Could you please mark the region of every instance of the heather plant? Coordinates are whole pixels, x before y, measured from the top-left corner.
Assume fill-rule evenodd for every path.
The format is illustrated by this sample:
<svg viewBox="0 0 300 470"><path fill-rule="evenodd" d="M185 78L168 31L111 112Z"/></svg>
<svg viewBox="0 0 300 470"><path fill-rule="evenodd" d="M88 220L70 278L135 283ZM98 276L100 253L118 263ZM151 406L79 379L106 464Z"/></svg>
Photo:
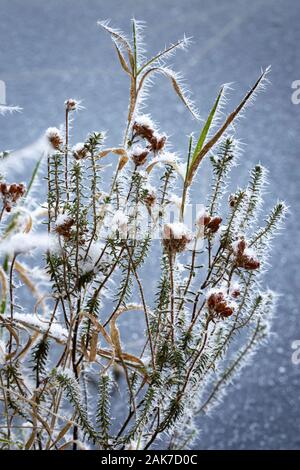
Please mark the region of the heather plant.
<svg viewBox="0 0 300 470"><path fill-rule="evenodd" d="M242 152L233 125L267 81L267 68L232 113L225 114L227 86L222 86L198 138L189 137L186 152L173 152L168 138L142 109L155 76L162 73L189 112L198 120L198 113L178 74L167 65L170 55L190 44L185 37L147 60L143 46L143 24L133 20L131 40L105 22L98 23L111 37L122 69L129 79L129 104L122 145L107 148L103 131L91 132L84 142L77 143L70 131L75 114L81 107L77 100L69 99L64 104L64 126L47 128L44 138L43 154L36 165L30 182L12 181L5 162L14 157L8 152L1 153L0 212L1 216L0 269L1 301L0 324L0 385L1 411L0 444L2 449L147 449L153 447L180 449L194 445L203 413L209 413L222 398L228 386L268 337L277 294L263 288L263 275L266 271L272 238L280 228L287 210L284 202L278 202L264 219L261 211L267 176L267 170L259 163L250 172L248 184L228 193L230 172ZM190 195L191 188L201 185L201 163L204 158L211 160L210 190L196 211ZM47 184L47 201L40 202L33 187L41 176ZM135 321L139 339L132 340L127 327ZM110 157L114 173L107 162Z"/></svg>

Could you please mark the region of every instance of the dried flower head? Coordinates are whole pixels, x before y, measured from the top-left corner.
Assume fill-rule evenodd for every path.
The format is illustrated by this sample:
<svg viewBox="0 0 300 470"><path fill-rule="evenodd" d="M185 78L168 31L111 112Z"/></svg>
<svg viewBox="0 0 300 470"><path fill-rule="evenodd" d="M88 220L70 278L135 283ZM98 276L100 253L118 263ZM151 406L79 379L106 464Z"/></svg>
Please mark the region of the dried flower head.
<svg viewBox="0 0 300 470"><path fill-rule="evenodd" d="M14 183L10 185L4 182L0 182L0 196L1 194L4 210L7 212L11 212L12 208L19 200L22 196L24 196L26 189L25 185L22 183L16 184L18 183Z"/></svg>
<svg viewBox="0 0 300 470"><path fill-rule="evenodd" d="M234 310L232 303L226 297L225 293L221 290L222 291L209 291L207 298L207 306L210 314L212 318L226 318L232 315Z"/></svg>
<svg viewBox="0 0 300 470"><path fill-rule="evenodd" d="M150 184L145 187L145 189L146 193L144 199L144 201L147 207L150 208L155 204L156 200L156 191L154 187L153 188Z"/></svg>
<svg viewBox="0 0 300 470"><path fill-rule="evenodd" d="M200 211L197 215L197 217L196 222L198 226L202 226L203 225L206 231L207 232L212 233L216 233L219 229L222 222L222 218L217 216L213 217L212 217L205 211Z"/></svg>
<svg viewBox="0 0 300 470"><path fill-rule="evenodd" d="M131 157L133 161L136 166L140 166L144 164L146 162L148 154L149 154L149 150L138 145L135 145L131 150Z"/></svg>
<svg viewBox="0 0 300 470"><path fill-rule="evenodd" d="M231 194L228 199L229 205L229 206L233 208L233 206L234 208L237 202L238 198L238 196L236 194Z"/></svg>
<svg viewBox="0 0 300 470"><path fill-rule="evenodd" d="M155 132L149 140L149 149L155 153L159 152L159 151L163 150L164 147L166 142L166 136L164 135L160 135L156 133Z"/></svg>
<svg viewBox="0 0 300 470"><path fill-rule="evenodd" d="M112 232L113 231L120 235L118 236L124 237L127 235L128 229L128 216L120 209L121 210L117 210L113 216L110 224Z"/></svg>
<svg viewBox="0 0 300 470"><path fill-rule="evenodd" d="M192 236L188 228L182 223L169 223L164 225L163 236L163 244L166 250L170 252L178 253L184 251L192 240Z"/></svg>
<svg viewBox="0 0 300 470"><path fill-rule="evenodd" d="M80 142L73 146L72 151L73 155L75 159L80 160L86 158L88 150L87 149L84 143Z"/></svg>
<svg viewBox="0 0 300 470"><path fill-rule="evenodd" d="M75 223L74 219L67 214L61 214L57 217L55 227L56 234L57 233L65 239L68 240L71 238L72 227L73 227Z"/></svg>
<svg viewBox="0 0 300 470"><path fill-rule="evenodd" d="M217 216L216 217L212 217L206 225L206 227L210 232L211 233L216 233L219 229L222 222L222 218Z"/></svg>
<svg viewBox="0 0 300 470"><path fill-rule="evenodd" d="M74 99L69 98L71 99L66 100L65 103L65 107L68 112L74 111L78 111L78 110L82 109L82 106L80 105L81 101L78 101Z"/></svg>
<svg viewBox="0 0 300 470"><path fill-rule="evenodd" d="M257 257L256 253L252 249L247 247L247 243L244 238L240 238L232 244L232 249L235 255L235 263L237 267L243 268L247 270L255 270L260 268L260 262Z"/></svg>
<svg viewBox="0 0 300 470"><path fill-rule="evenodd" d="M196 224L199 226L207 226L211 219L211 218L208 213L204 210L200 210L197 215L196 218Z"/></svg>
<svg viewBox="0 0 300 470"><path fill-rule="evenodd" d="M61 132L58 128L54 127L49 127L46 131L45 135L51 147L55 150L60 150L60 148L63 142L63 140Z"/></svg>
<svg viewBox="0 0 300 470"><path fill-rule="evenodd" d="M136 117L135 121L133 125L133 131L135 136L138 136L144 138L150 141L155 131L155 127L151 119L148 115L141 115L137 117Z"/></svg>
<svg viewBox="0 0 300 470"><path fill-rule="evenodd" d="M133 130L136 136L138 136L146 139L150 141L153 136L154 130L146 125L138 124L140 123L135 122L133 125Z"/></svg>

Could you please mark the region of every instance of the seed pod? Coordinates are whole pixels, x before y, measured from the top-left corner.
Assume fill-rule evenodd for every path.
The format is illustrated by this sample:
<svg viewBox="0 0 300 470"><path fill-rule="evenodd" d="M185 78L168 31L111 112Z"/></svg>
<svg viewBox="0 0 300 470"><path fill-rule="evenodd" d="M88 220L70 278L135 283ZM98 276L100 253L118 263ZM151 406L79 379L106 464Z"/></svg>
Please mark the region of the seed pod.
<svg viewBox="0 0 300 470"><path fill-rule="evenodd" d="M237 267L243 268L247 270L254 270L259 268L260 267L260 263L255 254L253 251L247 248L247 243L245 239L241 238L235 242L234 243L232 248L234 253L235 253L236 259L235 263Z"/></svg>
<svg viewBox="0 0 300 470"><path fill-rule="evenodd" d="M14 184L11 184L9 188L9 193L11 194L15 194L13 193L17 192L17 184L13 183Z"/></svg>

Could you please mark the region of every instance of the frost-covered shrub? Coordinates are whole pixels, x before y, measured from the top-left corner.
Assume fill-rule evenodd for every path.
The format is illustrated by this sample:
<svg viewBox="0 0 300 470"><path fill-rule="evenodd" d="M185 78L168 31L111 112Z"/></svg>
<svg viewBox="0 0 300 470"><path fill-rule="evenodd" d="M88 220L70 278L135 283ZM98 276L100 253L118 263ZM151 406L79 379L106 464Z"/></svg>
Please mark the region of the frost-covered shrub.
<svg viewBox="0 0 300 470"><path fill-rule="evenodd" d="M1 448L40 449L90 448L107 449L147 449L161 439L159 446L174 449L190 447L198 432L194 422L199 414L209 412L222 396L228 384L268 336L277 295L262 287L262 275L266 270L270 243L286 214L285 204L279 201L263 222L260 214L267 173L262 165L256 165L250 173L248 184L225 196L231 168L236 165L240 150L232 125L265 83L268 69L263 72L237 108L226 117L224 110L226 86L222 87L198 138L189 137L187 155L172 152L168 138L140 107L154 75L161 74L170 80L175 92L196 119L198 114L178 76L166 64L170 55L189 44L185 37L149 60L145 58L141 43L142 24L132 20L132 41L103 21L100 26L111 35L122 68L130 80L130 104L122 146L106 148L104 135L101 131L89 134L84 142L71 142L69 128L80 103L72 99L65 101L64 127L48 127L44 137L43 157L45 161L48 199L42 204L33 198L32 186L44 167L40 159L28 184L10 181L9 171L1 175L0 188L1 213L0 272L1 298L0 331ZM187 213L191 210L190 188L201 183L200 163L210 157L211 171L210 191L192 223L187 221ZM136 315L138 337L133 341L126 329L132 322L130 315ZM9 152L1 154L3 173L8 168ZM113 175L106 162L110 155L113 160Z"/></svg>

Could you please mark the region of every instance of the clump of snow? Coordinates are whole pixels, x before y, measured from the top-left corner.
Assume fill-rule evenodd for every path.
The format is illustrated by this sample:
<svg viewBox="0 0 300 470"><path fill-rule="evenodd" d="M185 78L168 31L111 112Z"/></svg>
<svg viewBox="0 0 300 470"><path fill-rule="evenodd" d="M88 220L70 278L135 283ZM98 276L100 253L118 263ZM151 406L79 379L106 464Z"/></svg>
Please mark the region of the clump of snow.
<svg viewBox="0 0 300 470"><path fill-rule="evenodd" d="M15 254L28 253L34 250L44 251L45 250L52 249L54 247L54 243L53 238L46 234L21 233L17 233L7 239L3 240L0 244L0 253L11 254Z"/></svg>
<svg viewBox="0 0 300 470"><path fill-rule="evenodd" d="M45 135L49 140L53 138L54 137L59 136L62 140L62 135L61 130L56 127L50 127L46 129Z"/></svg>
<svg viewBox="0 0 300 470"><path fill-rule="evenodd" d="M191 234L190 231L186 225L180 222L175 222L177 223L170 223L166 224L165 229L165 235L173 236L171 237L177 239L187 238L191 238Z"/></svg>
<svg viewBox="0 0 300 470"><path fill-rule="evenodd" d="M164 161L165 162L169 161L173 163L177 163L178 161L178 155L174 152L165 151L157 157L158 161L160 159Z"/></svg>
<svg viewBox="0 0 300 470"><path fill-rule="evenodd" d="M49 327L49 320L44 317L40 317L36 314L27 314L16 312L14 312L14 320L21 323L25 325L30 325L37 328L42 331L48 331ZM52 322L49 332L49 334L59 340L64 341L68 336L68 332L61 324L56 322Z"/></svg>
<svg viewBox="0 0 300 470"><path fill-rule="evenodd" d="M78 153L82 152L85 148L85 143L83 142L79 142L72 147L72 152L74 153Z"/></svg>
<svg viewBox="0 0 300 470"><path fill-rule="evenodd" d="M100 242L96 241L98 242L93 242L89 248L88 254L84 253L82 254L82 258L79 262L79 265L81 273L84 274L91 273L89 272L95 271L97 261L98 261L101 254L105 246L103 242Z"/></svg>
<svg viewBox="0 0 300 470"><path fill-rule="evenodd" d="M135 117L135 122L139 125L147 127L151 129L152 129L155 127L153 122L150 116L146 114L142 114L144 115L139 115Z"/></svg>
<svg viewBox="0 0 300 470"><path fill-rule="evenodd" d="M148 149L138 144L135 144L130 150L130 154L132 155L139 156L145 153L146 152L148 152Z"/></svg>
<svg viewBox="0 0 300 470"><path fill-rule="evenodd" d="M257 253L256 252L253 248L247 247L246 247L244 251L244 256L249 257L247 258L258 259Z"/></svg>
<svg viewBox="0 0 300 470"><path fill-rule="evenodd" d="M149 175L146 171L141 168L143 167L137 169L137 170L139 174L141 177L142 178L146 181L149 177Z"/></svg>
<svg viewBox="0 0 300 470"><path fill-rule="evenodd" d="M127 216L122 210L118 210L114 215L111 221L111 230L114 232L119 231L121 235L122 234L126 234L127 232L128 217Z"/></svg>
<svg viewBox="0 0 300 470"><path fill-rule="evenodd" d="M179 163L177 164L178 170L178 172L183 179L185 179L186 175L187 166L186 163Z"/></svg>
<svg viewBox="0 0 300 470"><path fill-rule="evenodd" d="M71 220L73 219L66 213L62 213L58 215L55 223L57 227L60 226L62 226Z"/></svg>
<svg viewBox="0 0 300 470"><path fill-rule="evenodd" d="M169 164L173 166L175 165L178 166L178 157L176 153L170 152L164 152L158 155L149 162L149 166L151 166L155 164L160 164L164 163L165 164Z"/></svg>

